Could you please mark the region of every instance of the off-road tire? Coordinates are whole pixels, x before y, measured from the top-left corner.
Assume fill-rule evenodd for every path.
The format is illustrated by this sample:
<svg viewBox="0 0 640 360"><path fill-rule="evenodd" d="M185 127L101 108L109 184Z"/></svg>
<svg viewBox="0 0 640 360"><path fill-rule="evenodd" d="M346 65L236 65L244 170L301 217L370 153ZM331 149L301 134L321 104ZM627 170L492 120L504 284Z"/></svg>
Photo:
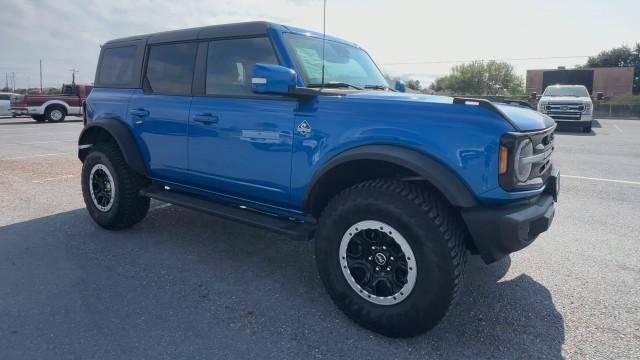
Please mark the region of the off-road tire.
<svg viewBox="0 0 640 360"><path fill-rule="evenodd" d="M44 115L32 115L31 118L36 121L39 122L44 122L46 119Z"/></svg>
<svg viewBox="0 0 640 360"><path fill-rule="evenodd" d="M59 105L50 105L45 111L44 118L49 122L63 122L67 114L66 113L66 109L63 107ZM61 117L52 116L55 114L59 114L55 111L59 111L61 113Z"/></svg>
<svg viewBox="0 0 640 360"><path fill-rule="evenodd" d="M431 329L445 316L454 303L460 291L466 259L465 239L467 231L454 214L453 210L439 194L410 183L391 179L378 179L361 183L345 190L332 199L322 213L316 235L315 251L317 264L322 281L333 301L347 316L360 325L375 332L392 337L408 337L415 336ZM346 279L341 267L339 249L342 238L352 225L365 220L374 220L385 223L398 230L409 244L415 257L417 273L415 284L410 294L400 302L392 305L380 305L369 301L355 291Z"/></svg>
<svg viewBox="0 0 640 360"><path fill-rule="evenodd" d="M149 209L151 199L139 195L139 191L147 183L147 179L131 170L126 163L118 147L112 144L97 144L86 157L83 164L81 178L83 196L86 207L90 215L97 224L106 229L116 230L130 227L144 219ZM102 211L96 205L92 197L89 183L92 170L97 163L105 166L112 176L115 187L115 192L113 203L108 211Z"/></svg>
<svg viewBox="0 0 640 360"><path fill-rule="evenodd" d="M592 122L591 122L586 126L584 126L582 130L586 133L590 133L592 130Z"/></svg>

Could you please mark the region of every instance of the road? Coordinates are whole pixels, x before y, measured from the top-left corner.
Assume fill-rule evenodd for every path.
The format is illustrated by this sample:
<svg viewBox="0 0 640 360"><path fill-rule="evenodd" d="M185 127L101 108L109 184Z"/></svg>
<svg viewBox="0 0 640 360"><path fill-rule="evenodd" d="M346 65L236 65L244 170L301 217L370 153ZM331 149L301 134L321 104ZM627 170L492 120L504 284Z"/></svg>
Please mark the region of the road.
<svg viewBox="0 0 640 360"><path fill-rule="evenodd" d="M600 120L591 134L559 132L555 160L564 175L553 228L529 247L491 266L485 266L475 257L470 257L461 300L443 322L428 334L410 339L389 339L354 325L334 306L320 284L313 259L312 243L293 242L263 231L156 202L145 221L132 229L116 232L103 231L92 222L83 206L79 182L80 164L75 155L75 143L82 123L38 124L30 120L0 119L0 264L0 359L67 359L356 358L365 359L483 358L502 359L525 358L639 358L640 344L640 120Z"/></svg>

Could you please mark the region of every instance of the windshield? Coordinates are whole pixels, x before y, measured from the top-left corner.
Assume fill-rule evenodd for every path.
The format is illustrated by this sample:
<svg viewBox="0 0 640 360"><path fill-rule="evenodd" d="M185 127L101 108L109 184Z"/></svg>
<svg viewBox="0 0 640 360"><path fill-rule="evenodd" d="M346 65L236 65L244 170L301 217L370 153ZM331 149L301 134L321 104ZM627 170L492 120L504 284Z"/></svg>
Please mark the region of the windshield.
<svg viewBox="0 0 640 360"><path fill-rule="evenodd" d="M327 40L325 48L325 64L324 83L343 83L361 87L372 86L389 87L380 71L366 52L359 48L336 42ZM307 86L318 85L322 83L322 62L323 40L314 37L290 34L285 34L286 40L303 72L303 77Z"/></svg>
<svg viewBox="0 0 640 360"><path fill-rule="evenodd" d="M589 97L589 94L587 90L584 86L550 86L546 88L542 96L562 96L583 97Z"/></svg>

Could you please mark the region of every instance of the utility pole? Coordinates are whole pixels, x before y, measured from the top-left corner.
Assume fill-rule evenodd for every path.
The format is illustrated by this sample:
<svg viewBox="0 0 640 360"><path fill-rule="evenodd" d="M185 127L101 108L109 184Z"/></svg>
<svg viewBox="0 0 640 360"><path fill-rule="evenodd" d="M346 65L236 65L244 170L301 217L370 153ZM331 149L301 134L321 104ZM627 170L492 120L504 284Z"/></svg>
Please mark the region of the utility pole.
<svg viewBox="0 0 640 360"><path fill-rule="evenodd" d="M9 72L5 72L5 87L8 91L9 88L8 73Z"/></svg>
<svg viewBox="0 0 640 360"><path fill-rule="evenodd" d="M76 69L70 69L69 71L73 72L72 73L72 85L76 86L75 85L75 73L80 72Z"/></svg>
<svg viewBox="0 0 640 360"><path fill-rule="evenodd" d="M42 76L42 59L40 59L40 94L43 94Z"/></svg>

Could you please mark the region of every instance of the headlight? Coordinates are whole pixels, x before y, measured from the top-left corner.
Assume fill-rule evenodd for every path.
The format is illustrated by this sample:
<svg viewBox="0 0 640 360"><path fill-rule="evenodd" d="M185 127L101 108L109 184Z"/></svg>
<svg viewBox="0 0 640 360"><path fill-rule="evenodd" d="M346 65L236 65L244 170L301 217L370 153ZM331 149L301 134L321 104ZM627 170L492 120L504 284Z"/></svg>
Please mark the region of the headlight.
<svg viewBox="0 0 640 360"><path fill-rule="evenodd" d="M553 129L536 132L524 133L513 132L504 134L501 139L498 155L498 174L500 187L507 191L517 191L537 189L544 185L543 177L551 163L551 155L553 151Z"/></svg>
<svg viewBox="0 0 640 360"><path fill-rule="evenodd" d="M589 103L584 103L584 112L587 113L591 113L593 108L593 106L591 102L587 102Z"/></svg>
<svg viewBox="0 0 640 360"><path fill-rule="evenodd" d="M544 102L539 102L538 105L538 111L543 112L545 111L545 108L547 104Z"/></svg>
<svg viewBox="0 0 640 360"><path fill-rule="evenodd" d="M514 164L515 176L518 181L523 183L527 181L531 173L532 167L532 163L525 160L533 155L533 147L532 143L530 139L525 139L519 143L514 155Z"/></svg>

